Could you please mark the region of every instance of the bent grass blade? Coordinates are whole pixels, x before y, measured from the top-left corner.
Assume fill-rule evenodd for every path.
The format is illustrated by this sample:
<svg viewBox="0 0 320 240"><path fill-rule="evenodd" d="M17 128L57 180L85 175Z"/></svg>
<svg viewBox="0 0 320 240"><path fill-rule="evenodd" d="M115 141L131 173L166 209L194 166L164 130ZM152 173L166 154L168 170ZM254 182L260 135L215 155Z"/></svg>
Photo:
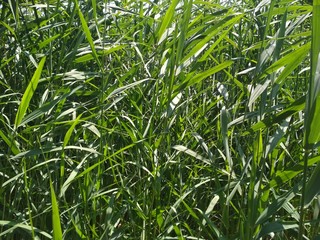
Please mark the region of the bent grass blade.
<svg viewBox="0 0 320 240"><path fill-rule="evenodd" d="M52 239L52 236L48 233L44 231L34 227L32 227L26 224L22 223L17 223L12 221L0 220L0 226L10 226L12 227L0 233L0 237L5 236L10 232L11 232L15 229L19 228L27 232L29 232L33 231L40 234L45 237L49 239Z"/></svg>

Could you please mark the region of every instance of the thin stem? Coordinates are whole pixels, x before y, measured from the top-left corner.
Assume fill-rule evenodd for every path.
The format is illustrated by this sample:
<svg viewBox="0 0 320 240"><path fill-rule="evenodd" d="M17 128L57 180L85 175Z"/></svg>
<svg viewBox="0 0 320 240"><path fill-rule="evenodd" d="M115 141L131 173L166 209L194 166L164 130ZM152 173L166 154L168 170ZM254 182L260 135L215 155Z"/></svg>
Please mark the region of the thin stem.
<svg viewBox="0 0 320 240"><path fill-rule="evenodd" d="M305 145L304 163L303 173L302 192L300 203L300 212L299 227L299 231L298 240L302 240L303 239L304 229L304 208L305 198L306 190L305 192L306 186L307 177L308 167L308 157L310 150ZM309 133L306 133L306 138L308 134Z"/></svg>

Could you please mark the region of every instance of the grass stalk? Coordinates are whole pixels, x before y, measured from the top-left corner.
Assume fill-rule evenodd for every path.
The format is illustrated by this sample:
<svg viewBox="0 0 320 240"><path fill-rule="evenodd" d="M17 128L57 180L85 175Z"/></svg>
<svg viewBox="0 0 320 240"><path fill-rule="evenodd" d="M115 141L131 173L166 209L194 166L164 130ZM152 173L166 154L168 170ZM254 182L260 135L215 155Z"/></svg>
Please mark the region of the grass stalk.
<svg viewBox="0 0 320 240"><path fill-rule="evenodd" d="M310 55L311 55L311 62L309 86L307 98L305 124L305 134L304 143L305 147L304 158L303 180L300 208L300 213L299 232L298 239L301 240L303 239L304 230L305 214L305 207L307 203L306 201L307 189L314 186L307 185L308 173L308 162L314 148L314 145L318 143L320 136L316 129L318 129L320 120L318 112L319 97L320 87L319 89L320 80L319 76L320 62L319 58L320 56L320 49L319 45L320 35L320 0L313 0L312 32L311 44L312 44ZM317 174L317 167L313 173L313 174Z"/></svg>

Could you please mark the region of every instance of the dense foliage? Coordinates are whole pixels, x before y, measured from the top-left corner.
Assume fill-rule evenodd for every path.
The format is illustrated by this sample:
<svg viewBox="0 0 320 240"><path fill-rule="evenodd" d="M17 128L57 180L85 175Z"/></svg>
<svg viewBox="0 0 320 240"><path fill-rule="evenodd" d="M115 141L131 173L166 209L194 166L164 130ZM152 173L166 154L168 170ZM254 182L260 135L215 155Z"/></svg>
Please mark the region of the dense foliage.
<svg viewBox="0 0 320 240"><path fill-rule="evenodd" d="M111 1L107 0L9 0L0 2L0 59L0 239L7 239L272 239L320 239L319 218L320 202L317 178L320 174L318 146L320 123L318 96L320 64L318 60L320 31L319 27L320 1L315 0L313 5L305 1L271 0L256 1L138 0Z"/></svg>

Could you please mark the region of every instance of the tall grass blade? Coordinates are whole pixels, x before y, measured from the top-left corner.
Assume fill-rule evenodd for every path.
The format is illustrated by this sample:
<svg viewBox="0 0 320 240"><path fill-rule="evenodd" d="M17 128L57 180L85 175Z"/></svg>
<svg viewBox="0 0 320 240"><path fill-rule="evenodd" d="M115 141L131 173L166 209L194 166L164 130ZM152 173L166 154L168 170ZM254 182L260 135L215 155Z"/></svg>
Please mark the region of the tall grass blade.
<svg viewBox="0 0 320 240"><path fill-rule="evenodd" d="M320 186L319 182L320 176L320 166L319 161L316 167L313 171L311 176L306 186L306 193L304 201L304 207L308 207L308 206L315 197L317 195L320 193Z"/></svg>
<svg viewBox="0 0 320 240"><path fill-rule="evenodd" d="M312 144L318 143L320 137L320 133L318 130L320 126L320 113L319 115L320 103L320 44L319 46L320 38L320 0L314 0L313 3L312 29L312 37L311 44L312 42L311 51L311 76L309 85L308 98L306 113L306 127L305 125L306 130L307 140L306 138L308 148Z"/></svg>
<svg viewBox="0 0 320 240"><path fill-rule="evenodd" d="M5 142L9 147L13 154L16 155L20 153L20 151L18 147L14 141L12 137L13 136L9 136L7 137L0 129L0 136Z"/></svg>
<svg viewBox="0 0 320 240"><path fill-rule="evenodd" d="M72 124L66 133L63 141L63 147L66 147L69 141L73 131L76 126L76 125L80 122L82 121L80 120L82 115L81 113L73 122Z"/></svg>
<svg viewBox="0 0 320 240"><path fill-rule="evenodd" d="M45 63L46 57L43 57L40 62L37 69L34 74L30 82L27 87L23 96L16 115L14 127L17 128L18 128L29 106L30 100L31 100L33 95L36 90L42 71L42 69Z"/></svg>
<svg viewBox="0 0 320 240"><path fill-rule="evenodd" d="M177 66L180 62L181 57L182 58L184 51L185 46L186 36L188 32L188 24L190 20L191 16L191 12L193 3L193 0L188 0L190 1L184 1L184 13L182 21L180 23L180 29L181 29L178 42L177 53L175 57L175 60Z"/></svg>
<svg viewBox="0 0 320 240"><path fill-rule="evenodd" d="M193 56L197 53L202 52L208 44L208 43L213 37L219 33L219 31L227 27L229 28L227 30L223 32L222 36L227 34L230 30L232 26L233 26L244 16L241 14L238 15L234 15L228 16L210 28L210 30L205 38L197 43L183 59L182 61L185 62L187 61ZM222 39L221 37L212 44L210 44L210 47L201 58L199 61L203 61L207 59L207 58L213 50L219 43Z"/></svg>
<svg viewBox="0 0 320 240"><path fill-rule="evenodd" d="M90 30L81 10L79 6L79 4L77 0L76 2L76 6L78 11L79 19L80 17L82 27L86 37L89 43L92 53L93 56L96 62L100 68L101 70L102 65L100 61L97 53L95 47Z"/></svg>
<svg viewBox="0 0 320 240"><path fill-rule="evenodd" d="M80 89L83 87L80 85L71 90L71 91L64 94L60 96L49 102L45 103L39 108L27 115L23 118L20 124L23 125L28 123L40 117L49 112L58 104L62 102L68 97L72 96L75 93Z"/></svg>
<svg viewBox="0 0 320 240"><path fill-rule="evenodd" d="M168 27L171 23L172 22L176 7L179 2L179 0L173 0L170 5L166 13L161 22L161 24L157 32L158 42L158 44L160 44L160 40L163 39L162 35L163 35Z"/></svg>
<svg viewBox="0 0 320 240"><path fill-rule="evenodd" d="M233 64L233 61L226 61L214 67L203 72L199 73L194 76L190 75L187 79L178 86L177 85L174 89L175 92L179 92L184 89L197 83L198 83L212 75L230 66Z"/></svg>
<svg viewBox="0 0 320 240"><path fill-rule="evenodd" d="M280 74L279 75L276 79L276 83L280 84L279 85L283 84L283 82L288 76L288 75L292 73L294 69L296 69L303 60L306 57L310 50L310 43L308 43L301 47L300 47L296 50L289 54L288 54L280 59L264 71L269 74L272 73L281 68L284 67Z"/></svg>
<svg viewBox="0 0 320 240"><path fill-rule="evenodd" d="M233 162L231 156L229 144L228 131L229 115L225 107L223 107L220 114L221 130L221 134L224 147L226 155L226 162L229 164L225 166L227 167L227 171L231 173L231 172L233 169Z"/></svg>
<svg viewBox="0 0 320 240"><path fill-rule="evenodd" d="M319 131L320 125L320 116L319 112L320 108L320 72L319 74L320 66L320 0L313 0L312 32L311 47L311 70L308 93L306 109L305 126L305 147L303 179L302 196L301 195L300 211L299 234L298 239L302 240L304 233L304 209L314 197L314 196L320 192L320 188L319 184L315 179L319 179L320 173L320 165L319 163L313 172L311 178L306 185L308 170L308 165L309 155L314 147L314 144L318 143L320 139L320 135Z"/></svg>
<svg viewBox="0 0 320 240"><path fill-rule="evenodd" d="M312 75L313 75L313 82L314 80L313 88L312 99L309 100L313 101L312 103L311 110L308 114L307 118L310 119L310 129L309 127L310 133L309 131L308 145L311 146L312 144L316 144L319 142L320 138L320 131L317 130L320 129L320 49L316 49L315 51L319 51L318 53L318 57L315 56L314 59L317 63L315 71ZM320 34L320 23L318 27L319 31L318 30L317 34ZM320 41L320 37L317 37L319 38L314 41ZM320 22L320 18L319 16L319 20ZM314 49L315 47L311 48ZM312 52L314 51L313 49Z"/></svg>
<svg viewBox="0 0 320 240"><path fill-rule="evenodd" d="M0 226L11 226L11 228L0 233L0 237L4 236L9 233L13 231L15 229L19 228L29 233L31 233L31 231L33 231L40 234L45 237L49 239L52 239L52 236L48 233L37 228L21 223L14 222L12 221L0 220Z"/></svg>
<svg viewBox="0 0 320 240"><path fill-rule="evenodd" d="M283 121L284 121L289 117L303 110L305 106L305 101L306 97L304 96L303 96L292 103L288 106L283 109L285 110L280 111L280 112L273 115L269 116L253 125L250 130L244 132L243 135L246 135L253 131L254 132L258 131L259 130L263 130L270 127L274 124L279 124Z"/></svg>
<svg viewBox="0 0 320 240"><path fill-rule="evenodd" d="M65 196L65 193L69 186L75 178L80 170L82 166L86 159L85 157L70 174L66 181L63 184L61 188L61 190L59 196L60 198Z"/></svg>
<svg viewBox="0 0 320 240"><path fill-rule="evenodd" d="M180 152L183 152L197 159L205 162L209 164L209 160L205 158L199 154L190 149L187 148L187 147L180 145L176 145L172 147L174 149Z"/></svg>
<svg viewBox="0 0 320 240"><path fill-rule="evenodd" d="M265 222L274 214L280 209L284 207L285 203L286 204L293 198L298 194L299 188L302 187L298 185L296 186L295 186L289 191L276 198L268 207L264 209L264 210L257 219L255 223L256 225L261 224Z"/></svg>
<svg viewBox="0 0 320 240"><path fill-rule="evenodd" d="M275 233L283 232L285 230L292 229L296 229L298 226L299 225L293 222L287 222L277 221L275 222L271 222L264 225L259 233L259 235L254 239L265 239L262 237L266 237L267 235L272 236L274 236ZM265 238L268 239L270 238ZM270 235L271 234L273 235Z"/></svg>
<svg viewBox="0 0 320 240"><path fill-rule="evenodd" d="M62 232L60 219L59 208L58 204L54 190L51 179L50 180L50 188L51 194L52 212L52 217L53 235L53 240L62 240Z"/></svg>
<svg viewBox="0 0 320 240"><path fill-rule="evenodd" d="M39 170L41 166L45 165L52 162L55 162L60 159L55 158L53 159L47 160L46 162L42 162L26 170L26 172L32 171L33 170L39 168L38 170ZM3 183L1 186L3 188L7 186L8 184L13 182L14 181L15 181L21 177L26 173L24 172L17 174Z"/></svg>
<svg viewBox="0 0 320 240"><path fill-rule="evenodd" d="M277 171L271 181L266 185L264 189L268 189L278 187L292 179L303 171L304 167L304 161L302 161L292 167L286 169L281 171ZM320 156L315 156L317 157L310 158L308 162L308 167L312 167L311 166L320 162Z"/></svg>
<svg viewBox="0 0 320 240"><path fill-rule="evenodd" d="M13 28L9 25L2 21L0 21L1 26L2 25L10 31L10 32L15 38L16 40L18 38Z"/></svg>
<svg viewBox="0 0 320 240"><path fill-rule="evenodd" d="M148 78L147 79L143 79L127 85L116 89L109 94L106 99L107 100L116 95L121 93L134 87L146 81L153 80Z"/></svg>

